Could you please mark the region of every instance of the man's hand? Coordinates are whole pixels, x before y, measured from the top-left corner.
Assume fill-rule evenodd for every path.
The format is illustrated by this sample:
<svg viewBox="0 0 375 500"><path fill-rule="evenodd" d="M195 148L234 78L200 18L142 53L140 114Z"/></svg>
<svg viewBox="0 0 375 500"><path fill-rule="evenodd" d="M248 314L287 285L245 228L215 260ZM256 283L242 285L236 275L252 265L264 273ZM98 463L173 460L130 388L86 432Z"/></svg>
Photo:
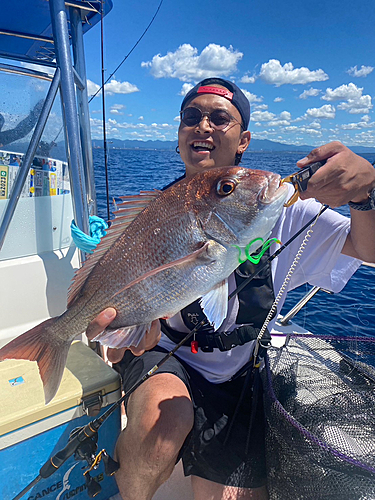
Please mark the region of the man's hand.
<svg viewBox="0 0 375 500"><path fill-rule="evenodd" d="M312 163L326 159L327 161L309 180L307 190L300 194L300 199L315 198L320 202L333 208L346 204L350 201L357 203L367 202L371 190L375 187L375 169L368 161L354 153L339 142L333 142L313 150L307 157L297 162L297 166L302 168ZM375 262L375 210L359 211L351 208L351 226L341 253L368 262Z"/></svg>
<svg viewBox="0 0 375 500"><path fill-rule="evenodd" d="M161 335L160 320L154 320L149 331L144 335L137 347L131 345L129 348L135 356L140 356L147 350L152 349L159 342ZM107 308L100 313L89 325L86 331L86 334L89 340L93 339L103 331L116 317L116 310L113 308ZM107 355L110 362L115 363L120 362L127 348L108 348Z"/></svg>
<svg viewBox="0 0 375 500"><path fill-rule="evenodd" d="M350 201L357 203L368 200L368 194L375 185L375 169L368 161L352 152L352 151L339 142L332 142L315 149L304 158L297 162L297 167L302 168L312 163L326 159L327 161L309 180L307 190L299 195L301 199L315 198L320 202L328 205L333 208L346 204Z"/></svg>

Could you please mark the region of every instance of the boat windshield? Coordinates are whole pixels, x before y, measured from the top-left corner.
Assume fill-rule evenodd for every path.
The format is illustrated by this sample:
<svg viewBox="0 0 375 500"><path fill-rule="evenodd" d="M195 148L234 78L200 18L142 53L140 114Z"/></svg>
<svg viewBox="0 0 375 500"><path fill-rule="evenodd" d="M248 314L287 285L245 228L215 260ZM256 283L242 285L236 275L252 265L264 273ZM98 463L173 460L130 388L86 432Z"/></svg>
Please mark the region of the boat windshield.
<svg viewBox="0 0 375 500"><path fill-rule="evenodd" d="M23 159L28 147L50 85L50 79L7 71L0 71L1 102L0 107L0 222L7 204L7 200L11 197L17 176L21 169L27 168L28 172L14 216L12 220L3 246L0 252L0 260L27 256L60 249L69 246L71 242L69 226L73 216L68 169L66 158L60 97L57 95L34 157L30 165L24 165Z"/></svg>

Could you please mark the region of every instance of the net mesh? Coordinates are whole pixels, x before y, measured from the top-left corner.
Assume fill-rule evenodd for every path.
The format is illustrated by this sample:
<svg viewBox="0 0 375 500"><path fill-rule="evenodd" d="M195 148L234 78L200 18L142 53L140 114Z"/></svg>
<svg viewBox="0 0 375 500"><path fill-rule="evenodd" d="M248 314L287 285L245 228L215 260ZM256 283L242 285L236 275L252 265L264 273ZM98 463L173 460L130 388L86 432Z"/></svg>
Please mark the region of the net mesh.
<svg viewBox="0 0 375 500"><path fill-rule="evenodd" d="M375 369L368 364L374 345L348 340L330 342L316 338L293 338L281 349L273 348L269 350L262 376L264 388L265 411L267 427L266 438L268 485L271 500L299 499L314 500L326 499L335 500L367 500L375 498Z"/></svg>

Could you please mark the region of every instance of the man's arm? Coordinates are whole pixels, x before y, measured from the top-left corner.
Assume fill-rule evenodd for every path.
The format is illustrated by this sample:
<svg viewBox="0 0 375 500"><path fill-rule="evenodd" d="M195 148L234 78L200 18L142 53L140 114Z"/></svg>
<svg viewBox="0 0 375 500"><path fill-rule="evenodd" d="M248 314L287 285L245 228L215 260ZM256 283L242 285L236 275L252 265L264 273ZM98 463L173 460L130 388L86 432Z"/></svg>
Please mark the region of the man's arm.
<svg viewBox="0 0 375 500"><path fill-rule="evenodd" d="M317 161L327 160L326 164L319 169L310 179L307 190L300 194L301 199L315 198L320 202L334 208L346 204L350 201L360 203L367 201L371 190L375 188L375 169L368 161L356 154L339 142L333 142L315 149L305 158L297 162L297 166L301 168ZM375 262L375 210L359 211L351 208L351 228L341 253L369 262Z"/></svg>

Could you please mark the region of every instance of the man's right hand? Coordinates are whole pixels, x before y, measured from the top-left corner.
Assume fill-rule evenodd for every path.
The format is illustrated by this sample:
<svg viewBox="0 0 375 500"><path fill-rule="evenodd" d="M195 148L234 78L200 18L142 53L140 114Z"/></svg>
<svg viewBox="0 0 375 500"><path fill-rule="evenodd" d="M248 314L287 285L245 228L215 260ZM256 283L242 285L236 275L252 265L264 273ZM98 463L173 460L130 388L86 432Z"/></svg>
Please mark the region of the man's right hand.
<svg viewBox="0 0 375 500"><path fill-rule="evenodd" d="M149 350L156 346L161 337L161 329L159 320L154 320L149 331L144 335L137 347L131 346L128 348L108 348L107 355L110 362L115 363L120 362L126 349L130 349L135 356L140 356L147 350ZM89 340L93 340L98 335L115 319L117 313L114 308L107 308L100 313L89 325L86 331L86 334Z"/></svg>

